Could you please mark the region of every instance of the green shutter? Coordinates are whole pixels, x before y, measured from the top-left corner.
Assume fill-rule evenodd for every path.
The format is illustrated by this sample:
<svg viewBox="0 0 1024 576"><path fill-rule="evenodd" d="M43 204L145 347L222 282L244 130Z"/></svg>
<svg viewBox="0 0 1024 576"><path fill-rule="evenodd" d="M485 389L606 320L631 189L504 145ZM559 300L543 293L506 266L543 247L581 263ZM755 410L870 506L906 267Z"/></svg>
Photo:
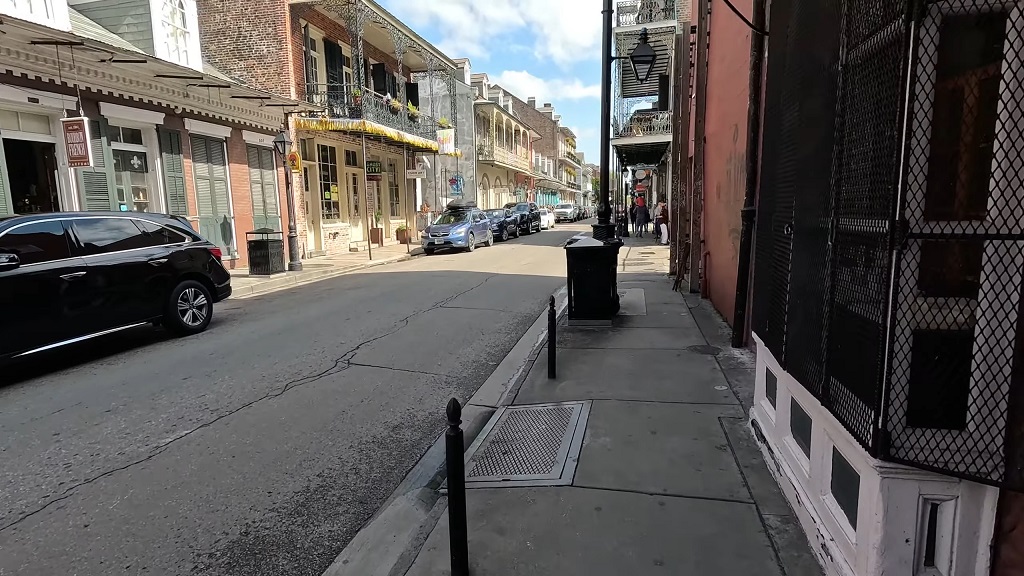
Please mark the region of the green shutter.
<svg viewBox="0 0 1024 576"><path fill-rule="evenodd" d="M206 238L224 248L230 253L234 253L233 225L230 210L227 165L224 141L195 135L191 135L190 140L200 228L200 233Z"/></svg>
<svg viewBox="0 0 1024 576"><path fill-rule="evenodd" d="M277 173L274 155L274 151L268 147L261 150L261 161L267 223L267 227L280 231L281 229L281 216L278 189Z"/></svg>
<svg viewBox="0 0 1024 576"><path fill-rule="evenodd" d="M164 188L166 192L168 212L175 215L188 216L188 208L186 194L184 160L182 149L181 132L162 128L158 128L162 163Z"/></svg>
<svg viewBox="0 0 1024 576"><path fill-rule="evenodd" d="M247 146L250 187L252 198L254 229L268 228L280 231L280 215L274 157L272 149L253 146Z"/></svg>
<svg viewBox="0 0 1024 576"><path fill-rule="evenodd" d="M260 148L251 145L247 147L247 157L249 172L249 180L252 204L253 226L254 230L267 227L266 216L266 207L263 184L262 171L260 163L261 159Z"/></svg>
<svg viewBox="0 0 1024 576"><path fill-rule="evenodd" d="M0 216L9 216L13 214L12 201L10 194L10 188L7 175L5 155L1 139L0 141Z"/></svg>
<svg viewBox="0 0 1024 576"><path fill-rule="evenodd" d="M77 169L77 181L79 190L82 196L84 209L88 211L118 211L118 204L114 186L113 159L107 132L108 125L105 119L90 120L90 134L93 159L93 167Z"/></svg>

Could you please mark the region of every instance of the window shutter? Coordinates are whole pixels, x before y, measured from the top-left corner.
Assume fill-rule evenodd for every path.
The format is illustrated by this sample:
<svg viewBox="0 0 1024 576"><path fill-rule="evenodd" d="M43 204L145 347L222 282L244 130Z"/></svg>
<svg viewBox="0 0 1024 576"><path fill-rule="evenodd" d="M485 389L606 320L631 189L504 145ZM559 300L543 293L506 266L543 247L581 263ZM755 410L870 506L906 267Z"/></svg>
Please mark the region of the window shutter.
<svg viewBox="0 0 1024 576"><path fill-rule="evenodd" d="M277 175L273 149L263 148L260 151L261 161L260 159L264 196L265 215L267 223L266 226L281 231L279 199L277 185Z"/></svg>
<svg viewBox="0 0 1024 576"><path fill-rule="evenodd" d="M387 72L383 63L372 64L372 79L373 91L379 94L386 94L388 86L387 83Z"/></svg>
<svg viewBox="0 0 1024 576"><path fill-rule="evenodd" d="M0 147L0 216L8 216L13 214L12 200L10 194L10 187L7 178L5 177L6 171L5 169L6 161L2 144Z"/></svg>
<svg viewBox="0 0 1024 576"><path fill-rule="evenodd" d="M253 222L253 229L256 230L267 227L265 196L263 185L263 180L261 164L260 149L255 146L247 146L247 156L249 172L249 180L251 195Z"/></svg>
<svg viewBox="0 0 1024 576"><path fill-rule="evenodd" d="M325 39L323 42L326 71L326 78L329 86L326 90L330 91L339 89L337 87L344 82L342 71L342 64L343 54L340 46L336 43Z"/></svg>
<svg viewBox="0 0 1024 576"><path fill-rule="evenodd" d="M181 132L158 128L162 162L163 178L167 199L167 208L169 213L184 216L188 216L188 208L186 196L184 161L182 150Z"/></svg>
<svg viewBox="0 0 1024 576"><path fill-rule="evenodd" d="M114 189L113 160L107 132L108 125L105 119L90 120L90 142L93 158L93 167L77 169L77 184L83 198L85 211L105 211L118 210L118 204Z"/></svg>

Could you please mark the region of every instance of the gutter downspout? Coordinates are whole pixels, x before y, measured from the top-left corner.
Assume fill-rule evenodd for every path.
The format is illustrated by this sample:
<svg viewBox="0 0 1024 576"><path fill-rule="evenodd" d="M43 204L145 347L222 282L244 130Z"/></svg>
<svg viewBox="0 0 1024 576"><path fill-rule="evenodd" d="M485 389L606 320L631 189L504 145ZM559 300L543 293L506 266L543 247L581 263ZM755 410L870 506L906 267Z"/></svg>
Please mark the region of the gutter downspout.
<svg viewBox="0 0 1024 576"><path fill-rule="evenodd" d="M732 328L731 345L735 348L742 348L746 345L747 309L750 283L753 239L753 232L756 220L756 206L759 166L759 154L761 134L761 104L763 64L765 37L760 31L765 30L766 12L766 0L753 0L752 27L751 36L746 153L746 175L744 205L741 211L741 228L738 255L737 279Z"/></svg>

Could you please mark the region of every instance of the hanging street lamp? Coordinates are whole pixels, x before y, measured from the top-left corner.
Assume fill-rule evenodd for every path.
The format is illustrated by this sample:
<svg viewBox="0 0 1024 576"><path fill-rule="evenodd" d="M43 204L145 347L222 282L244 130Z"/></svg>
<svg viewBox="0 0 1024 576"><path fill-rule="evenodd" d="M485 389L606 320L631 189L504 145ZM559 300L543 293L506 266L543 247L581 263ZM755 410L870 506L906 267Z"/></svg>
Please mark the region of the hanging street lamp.
<svg viewBox="0 0 1024 576"><path fill-rule="evenodd" d="M289 260L288 265L288 271L302 271L301 257L299 251L297 236L296 215L292 182L292 172L288 160L288 154L292 143L286 131L282 131L274 138L273 143L275 149L280 156L285 172L286 201L288 216L288 226L287 243Z"/></svg>

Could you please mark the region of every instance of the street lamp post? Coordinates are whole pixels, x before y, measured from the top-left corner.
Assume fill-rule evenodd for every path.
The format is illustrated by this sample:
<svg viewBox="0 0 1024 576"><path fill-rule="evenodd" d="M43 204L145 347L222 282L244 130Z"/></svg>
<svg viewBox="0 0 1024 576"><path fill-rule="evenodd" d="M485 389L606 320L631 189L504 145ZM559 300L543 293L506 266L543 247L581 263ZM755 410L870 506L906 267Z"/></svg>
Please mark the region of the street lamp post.
<svg viewBox="0 0 1024 576"><path fill-rule="evenodd" d="M291 169L288 163L287 155L292 143L286 131L282 131L273 140L274 147L281 158L285 171L286 202L288 217L288 227L287 242L289 259L288 266L288 271L302 271L302 265L297 238L296 213L293 192Z"/></svg>

